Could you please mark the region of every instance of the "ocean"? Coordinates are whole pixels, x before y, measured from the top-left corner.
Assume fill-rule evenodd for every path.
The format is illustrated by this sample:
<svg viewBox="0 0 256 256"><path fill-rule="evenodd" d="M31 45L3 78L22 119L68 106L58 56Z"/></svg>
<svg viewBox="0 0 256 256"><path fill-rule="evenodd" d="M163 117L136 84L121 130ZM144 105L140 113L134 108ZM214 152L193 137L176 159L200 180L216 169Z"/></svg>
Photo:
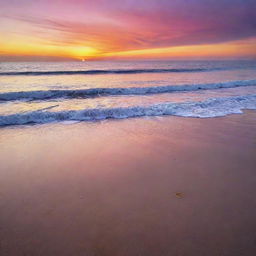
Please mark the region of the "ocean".
<svg viewBox="0 0 256 256"><path fill-rule="evenodd" d="M255 198L256 134L256 61L182 61L94 62L0 63L0 245L0 256L44 255L51 256L84 256L109 255L113 256L204 255L248 256L256 254L255 231L256 202Z"/></svg>
<svg viewBox="0 0 256 256"><path fill-rule="evenodd" d="M242 109L256 109L256 61L242 60L244 61L105 61L71 62L32 62L0 63L0 126L42 124L56 122L68 123L72 122L91 121L110 119L124 119L134 117L161 116L168 115L187 117L208 118L229 115L227 114L242 113Z"/></svg>

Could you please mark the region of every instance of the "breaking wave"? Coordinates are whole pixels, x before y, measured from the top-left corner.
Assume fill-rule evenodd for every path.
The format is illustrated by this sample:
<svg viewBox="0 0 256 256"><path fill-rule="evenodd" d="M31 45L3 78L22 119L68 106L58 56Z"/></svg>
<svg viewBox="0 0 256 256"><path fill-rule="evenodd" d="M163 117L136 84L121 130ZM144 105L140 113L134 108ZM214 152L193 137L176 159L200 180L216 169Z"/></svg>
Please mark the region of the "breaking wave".
<svg viewBox="0 0 256 256"><path fill-rule="evenodd" d="M0 93L0 100L4 101L21 100L25 99L32 100L42 100L58 98L71 98L92 97L96 97L112 95L139 95L154 94L176 92L204 90L225 88L229 88L251 86L256 86L256 80L245 80L241 81L233 81L216 83L206 84L192 84L173 86L166 86L144 87L118 88L95 88L87 89L65 90L56 90L28 91L14 92Z"/></svg>
<svg viewBox="0 0 256 256"><path fill-rule="evenodd" d="M0 116L0 126L35 124L39 124L52 122L71 121L92 121L108 119L122 119L134 117L171 115L186 117L195 117L204 118L224 116L228 114L242 113L242 109L256 109L256 95L249 95L245 96L241 96L220 98L214 98L198 102L170 103L156 104L149 106L141 106L117 108L102 108L53 112L42 110L4 116Z"/></svg>
<svg viewBox="0 0 256 256"><path fill-rule="evenodd" d="M203 72L212 71L225 70L228 68L173 68L169 68L171 69L165 68L167 69L110 69L106 70L102 69L94 70L72 70L44 71L20 71L14 72L16 71L6 72L0 72L0 76L24 76L28 75L32 76L49 75L92 75L113 74L129 74L150 73L171 73L192 72Z"/></svg>

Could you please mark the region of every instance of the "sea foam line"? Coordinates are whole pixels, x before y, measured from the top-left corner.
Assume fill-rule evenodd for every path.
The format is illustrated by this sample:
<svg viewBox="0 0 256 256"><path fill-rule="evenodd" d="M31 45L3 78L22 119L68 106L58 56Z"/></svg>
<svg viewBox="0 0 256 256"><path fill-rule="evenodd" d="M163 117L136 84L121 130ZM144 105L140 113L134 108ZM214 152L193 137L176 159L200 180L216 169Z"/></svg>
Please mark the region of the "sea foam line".
<svg viewBox="0 0 256 256"><path fill-rule="evenodd" d="M72 70L44 71L20 71L0 72L0 76L24 76L29 75L33 76L48 75L92 75L113 74L129 74L150 73L172 73L193 72L203 72L212 71L225 70L228 68L173 68L165 68L163 69L112 69L106 70L102 69L94 70Z"/></svg>
<svg viewBox="0 0 256 256"><path fill-rule="evenodd" d="M168 103L156 104L149 106L122 107L118 108L102 108L78 110L62 111L56 112L42 111L35 111L4 116L0 116L0 126L33 124L39 124L52 122L71 121L92 121L108 119L122 119L134 117L171 115L186 117L196 117L205 118L223 116L227 115L227 114L242 113L242 109L256 109L256 94L254 95L219 98L214 98L203 101L197 102L173 103Z"/></svg>
<svg viewBox="0 0 256 256"><path fill-rule="evenodd" d="M42 100L60 98L74 98L91 97L95 97L117 95L139 95L154 94L176 92L204 90L218 89L223 88L229 88L251 86L256 86L256 80L245 80L241 81L233 81L216 83L204 84L192 84L173 86L170 85L166 86L142 87L120 88L96 88L86 89L64 90L48 90L30 91L12 92L0 93L0 100L4 101L23 100Z"/></svg>

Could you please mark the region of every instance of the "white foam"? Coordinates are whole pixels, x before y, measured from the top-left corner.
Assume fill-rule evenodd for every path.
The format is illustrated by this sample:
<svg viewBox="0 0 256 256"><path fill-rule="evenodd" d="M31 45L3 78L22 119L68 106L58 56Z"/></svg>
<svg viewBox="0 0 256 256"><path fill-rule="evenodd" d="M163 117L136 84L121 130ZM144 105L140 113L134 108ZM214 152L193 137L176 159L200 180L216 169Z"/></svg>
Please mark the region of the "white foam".
<svg viewBox="0 0 256 256"><path fill-rule="evenodd" d="M242 113L242 109L256 109L256 95L249 95L245 96L241 96L220 98L214 98L198 102L170 103L156 104L149 106L140 106L119 108L91 109L54 112L42 111L35 111L5 116L0 116L0 126L11 125L20 125L36 123L43 123L69 121L92 121L108 119L121 119L133 117L152 116L172 115L186 117L195 117L204 118L224 116L229 114Z"/></svg>

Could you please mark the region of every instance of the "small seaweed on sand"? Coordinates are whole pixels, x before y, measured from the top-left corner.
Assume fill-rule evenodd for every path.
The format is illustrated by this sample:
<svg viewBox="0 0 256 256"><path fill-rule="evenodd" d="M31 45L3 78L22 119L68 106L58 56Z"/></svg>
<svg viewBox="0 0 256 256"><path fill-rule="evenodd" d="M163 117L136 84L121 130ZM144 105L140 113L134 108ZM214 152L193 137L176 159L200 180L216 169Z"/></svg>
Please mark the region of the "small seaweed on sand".
<svg viewBox="0 0 256 256"><path fill-rule="evenodd" d="M184 194L180 192L177 192L175 193L176 197L180 199L184 197Z"/></svg>

